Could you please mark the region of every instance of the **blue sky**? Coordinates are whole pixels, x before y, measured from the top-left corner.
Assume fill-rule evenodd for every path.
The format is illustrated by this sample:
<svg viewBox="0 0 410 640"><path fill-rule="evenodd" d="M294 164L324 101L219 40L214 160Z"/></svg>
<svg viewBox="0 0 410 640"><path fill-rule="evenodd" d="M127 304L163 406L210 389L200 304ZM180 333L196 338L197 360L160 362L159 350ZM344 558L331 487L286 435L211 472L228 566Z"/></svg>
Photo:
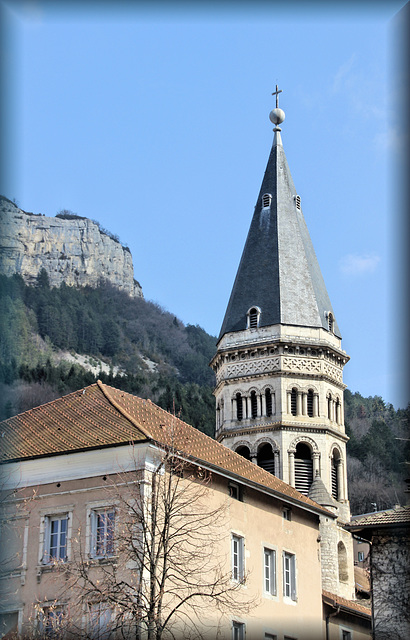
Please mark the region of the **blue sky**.
<svg viewBox="0 0 410 640"><path fill-rule="evenodd" d="M401 151L399 107L393 73L399 52L393 18L405 2L343 3L264 3L20 2L1 2L6 38L3 87L7 95L7 164L0 190L25 210L52 216L64 208L97 220L131 248L135 274L147 299L156 301L187 323L202 325L210 334L218 335L246 237L274 135L268 115L275 102L271 94L277 82L283 90L279 103L287 115L281 131L285 151L343 338L343 347L352 358L344 370L347 387L364 395L379 395L396 406L407 405L406 389L400 384L405 358L392 338L391 327L400 309L398 248L400 216L394 195L398 187L395 175Z"/></svg>

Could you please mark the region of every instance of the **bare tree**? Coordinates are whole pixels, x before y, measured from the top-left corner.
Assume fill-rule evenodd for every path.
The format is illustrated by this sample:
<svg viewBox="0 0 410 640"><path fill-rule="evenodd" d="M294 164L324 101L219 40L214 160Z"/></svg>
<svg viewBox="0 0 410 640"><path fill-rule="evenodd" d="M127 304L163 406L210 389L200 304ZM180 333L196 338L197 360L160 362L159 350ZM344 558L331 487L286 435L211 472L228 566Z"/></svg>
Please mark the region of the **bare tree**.
<svg viewBox="0 0 410 640"><path fill-rule="evenodd" d="M246 577L238 581L233 581L229 565L230 539L225 498L212 487L213 480L211 474L181 457L174 446L156 449L157 459L152 471L140 470L124 473L113 480L108 490L112 507L103 515L94 542L94 559L86 555L79 531L76 557L63 568L69 575L67 590L71 597L72 607L89 609L89 629L82 632L85 636L103 638L113 636L159 640L166 638L200 638L207 634L214 638L216 621L228 612L247 613L257 602L248 597L243 585ZM99 628L93 627L93 618ZM106 624L101 628L103 618Z"/></svg>

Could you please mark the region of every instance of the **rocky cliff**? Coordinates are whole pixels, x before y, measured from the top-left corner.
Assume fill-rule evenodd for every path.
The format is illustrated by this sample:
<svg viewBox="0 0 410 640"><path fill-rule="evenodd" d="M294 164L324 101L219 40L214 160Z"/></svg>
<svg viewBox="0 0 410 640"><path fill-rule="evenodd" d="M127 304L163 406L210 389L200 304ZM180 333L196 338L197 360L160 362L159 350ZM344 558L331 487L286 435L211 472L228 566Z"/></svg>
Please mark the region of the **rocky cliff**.
<svg viewBox="0 0 410 640"><path fill-rule="evenodd" d="M127 292L133 297L143 297L141 285L134 279L133 261L129 249L122 246L120 242L100 229L98 224L86 218L76 217L65 219L24 212L8 199L0 195L0 273L10 276L16 273L20 274L28 284L33 284L40 270L44 268L48 274L51 286L60 286L62 281L71 286L97 286L102 279Z"/></svg>

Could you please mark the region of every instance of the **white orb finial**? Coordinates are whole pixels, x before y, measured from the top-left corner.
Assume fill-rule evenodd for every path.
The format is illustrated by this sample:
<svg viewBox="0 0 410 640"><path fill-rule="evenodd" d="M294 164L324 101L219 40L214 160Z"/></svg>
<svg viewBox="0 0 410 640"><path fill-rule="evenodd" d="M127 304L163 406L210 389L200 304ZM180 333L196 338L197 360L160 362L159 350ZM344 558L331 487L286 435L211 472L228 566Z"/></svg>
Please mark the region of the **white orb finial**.
<svg viewBox="0 0 410 640"><path fill-rule="evenodd" d="M278 89L278 85L276 85L276 90L271 94L276 96L276 108L271 111L269 115L270 120L275 126L275 130L281 131L278 125L280 124L285 120L285 114L283 110L279 108L279 94L283 91Z"/></svg>
<svg viewBox="0 0 410 640"><path fill-rule="evenodd" d="M285 114L283 110L279 108L275 108L270 112L269 117L270 121L274 124L277 125L281 124L284 120L285 118Z"/></svg>

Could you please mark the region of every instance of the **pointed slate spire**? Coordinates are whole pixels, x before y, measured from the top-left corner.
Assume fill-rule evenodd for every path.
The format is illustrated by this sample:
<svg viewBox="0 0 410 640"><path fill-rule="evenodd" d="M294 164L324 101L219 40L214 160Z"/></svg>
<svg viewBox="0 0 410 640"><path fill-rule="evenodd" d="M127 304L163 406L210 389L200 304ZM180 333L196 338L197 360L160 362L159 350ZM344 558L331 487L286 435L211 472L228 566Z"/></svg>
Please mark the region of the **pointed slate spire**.
<svg viewBox="0 0 410 640"><path fill-rule="evenodd" d="M222 326L220 338L226 333L245 330L247 326L247 313L251 307L259 307L261 311L259 327L280 324L329 329L328 313L334 316L330 301L304 218L300 206L300 199L295 188L282 144L280 129L277 125L284 121L285 113L277 107L270 114L271 121L275 123L273 144L244 249ZM337 323L333 323L333 333L341 338ZM278 88L275 93L277 100Z"/></svg>
<svg viewBox="0 0 410 640"><path fill-rule="evenodd" d="M320 476L318 471L316 471L316 475L310 487L309 491L308 496L318 504L326 507L337 508L338 504L334 498L330 495L325 486L323 481Z"/></svg>

